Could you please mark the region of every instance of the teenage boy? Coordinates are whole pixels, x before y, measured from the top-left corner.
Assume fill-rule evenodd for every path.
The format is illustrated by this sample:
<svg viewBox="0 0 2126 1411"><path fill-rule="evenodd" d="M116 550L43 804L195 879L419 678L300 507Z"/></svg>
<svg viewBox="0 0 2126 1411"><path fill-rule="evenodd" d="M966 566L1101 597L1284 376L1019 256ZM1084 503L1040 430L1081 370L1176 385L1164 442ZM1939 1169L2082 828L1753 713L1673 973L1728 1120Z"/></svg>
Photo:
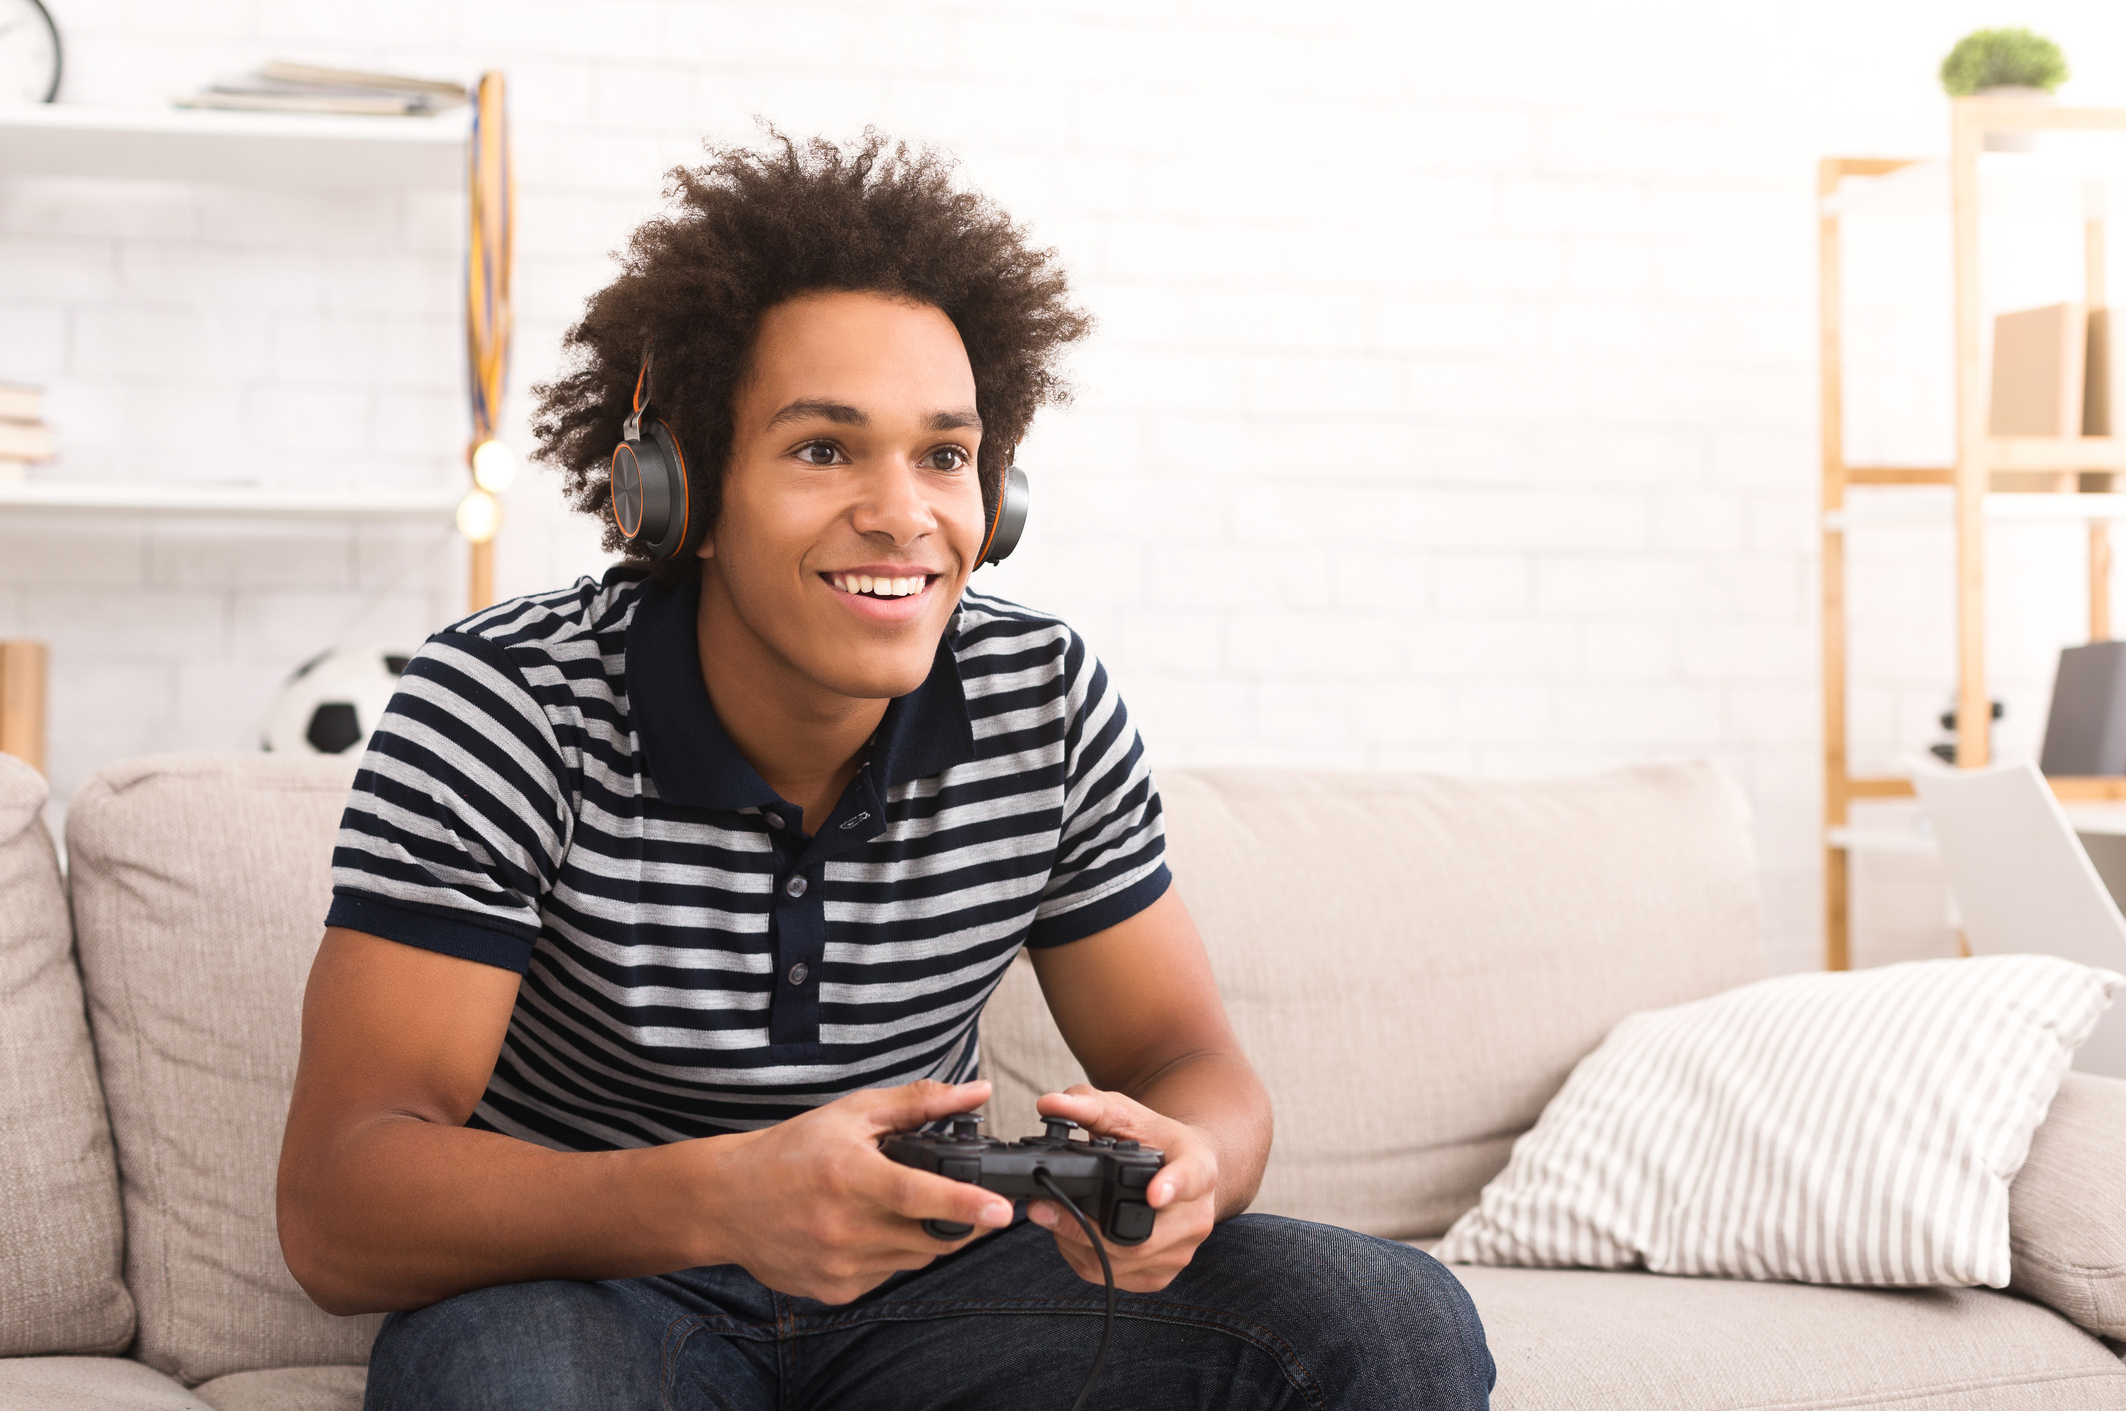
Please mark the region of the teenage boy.
<svg viewBox="0 0 2126 1411"><path fill-rule="evenodd" d="M1268 1099L1229 1029L1197 934L1164 866L1159 800L1120 700L1082 642L1057 619L970 592L1003 473L1036 408L1061 396L1054 360L1088 329L1050 252L952 179L948 163L869 140L725 151L674 178L675 208L636 233L622 272L568 335L574 370L541 390L540 449L630 562L598 582L502 604L436 634L415 658L360 770L334 858L335 895L305 1001L302 1056L281 1162L279 1224L288 1265L322 1308L391 1311L371 1355L369 1408L925 1407L1063 1404L1093 1355L1104 1300L1093 1246L1053 1201L1032 1201L1022 1223L1002 1196L888 1161L878 1140L979 1107L977 1019L1005 966L1027 947L1055 1019L1094 1084L1041 1098L1042 1114L1164 1150L1148 1241L1111 1251L1122 1296L1114 1349L1092 1406L1458 1408L1485 1406L1493 1372L1473 1306L1441 1265L1397 1243L1270 1216L1245 1216L1271 1141ZM683 543L653 562L615 526L608 465L638 396L688 466ZM975 1226L962 1241L932 1239L924 1219Z"/></svg>

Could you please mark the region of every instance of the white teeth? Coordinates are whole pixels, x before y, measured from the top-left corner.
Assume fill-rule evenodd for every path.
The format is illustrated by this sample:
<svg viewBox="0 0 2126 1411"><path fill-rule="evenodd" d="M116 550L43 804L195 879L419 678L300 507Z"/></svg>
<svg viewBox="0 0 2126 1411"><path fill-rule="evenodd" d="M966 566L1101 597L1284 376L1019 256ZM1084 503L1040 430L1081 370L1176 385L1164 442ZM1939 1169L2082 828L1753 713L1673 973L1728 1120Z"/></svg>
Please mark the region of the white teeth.
<svg viewBox="0 0 2126 1411"><path fill-rule="evenodd" d="M894 577L853 574L830 575L830 584L841 592L884 597L914 596L921 593L927 585L927 576Z"/></svg>

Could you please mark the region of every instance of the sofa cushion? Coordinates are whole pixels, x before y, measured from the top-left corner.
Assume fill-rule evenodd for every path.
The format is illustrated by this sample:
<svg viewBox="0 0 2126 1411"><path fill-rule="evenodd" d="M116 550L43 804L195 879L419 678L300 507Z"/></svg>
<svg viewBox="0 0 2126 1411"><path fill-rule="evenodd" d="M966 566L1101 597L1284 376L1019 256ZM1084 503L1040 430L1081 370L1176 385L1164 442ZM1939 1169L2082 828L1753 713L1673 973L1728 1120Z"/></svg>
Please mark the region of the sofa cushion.
<svg viewBox="0 0 2126 1411"><path fill-rule="evenodd" d="M2042 1301L2092 1332L2126 1342L2126 1080L2071 1072L2066 1075L2046 1117L2033 1136L2028 1159L2010 1189L2009 1228L2012 1262L2011 1289Z"/></svg>
<svg viewBox="0 0 2126 1411"><path fill-rule="evenodd" d="M278 1245L274 1215L276 1164L298 1050L301 996L328 900L330 851L356 762L327 757L225 755L148 758L107 768L85 785L68 810L70 873L79 950L119 1160L127 1231L126 1276L141 1313L136 1357L189 1383L261 1367L363 1362L378 1318L336 1319L313 1306L288 1273Z"/></svg>
<svg viewBox="0 0 2126 1411"><path fill-rule="evenodd" d="M21 760L0 753L0 1134L0 1356L119 1351L133 1338L134 1308L121 1280L122 1225L116 1165L73 953L72 928L52 841L40 814L48 795L43 777Z"/></svg>
<svg viewBox="0 0 2126 1411"><path fill-rule="evenodd" d="M1458 1266L1453 1269L1475 1301L1499 1372L1492 1411L1630 1408L1634 1411L1784 1411L1812 1408L1894 1407L1928 1411L2075 1411L2126 1407L2126 1363L2048 1308L2003 1294L1980 1289L1861 1289L1676 1277L1643 1273Z"/></svg>
<svg viewBox="0 0 2126 1411"><path fill-rule="evenodd" d="M1637 767L1585 778L1532 782L1270 771L1161 771L1175 883L1201 928L1226 1007L1275 1104L1276 1142L1255 1208L1403 1239L1437 1235L1471 1205L1578 1061L1626 1014L1710 995L1767 973L1757 922L1754 869L1740 797L1709 765ZM983 1072L997 1084L989 1129L1008 1138L1030 1131L1035 1096L1080 1080L1022 961L992 997L982 1022Z"/></svg>
<svg viewBox="0 0 2126 1411"><path fill-rule="evenodd" d="M0 1411L211 1411L208 1406L177 1382L135 1361L123 1358L55 1356L0 1360Z"/></svg>
<svg viewBox="0 0 2126 1411"><path fill-rule="evenodd" d="M196 1395L216 1411L361 1411L366 1387L366 1368L349 1366L282 1368L236 1373L196 1387Z"/></svg>
<svg viewBox="0 0 2126 1411"><path fill-rule="evenodd" d="M1695 1002L1629 1015L1578 1068L1474 1208L1450 1228L1437 1253L1446 1262L1600 1268L1845 1285L2006 1287L2010 1279L2010 1188L2078 1047L2094 1029L2126 977L2054 956L2009 954L1777 976Z"/></svg>

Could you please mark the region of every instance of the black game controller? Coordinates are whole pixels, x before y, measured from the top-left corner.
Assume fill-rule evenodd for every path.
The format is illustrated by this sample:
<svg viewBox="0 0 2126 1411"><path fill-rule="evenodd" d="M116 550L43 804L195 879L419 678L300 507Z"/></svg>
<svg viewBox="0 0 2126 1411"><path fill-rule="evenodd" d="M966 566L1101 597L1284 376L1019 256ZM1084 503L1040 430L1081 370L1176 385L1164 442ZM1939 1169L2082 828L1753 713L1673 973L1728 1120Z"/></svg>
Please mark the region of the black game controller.
<svg viewBox="0 0 2126 1411"><path fill-rule="evenodd" d="M1095 1220L1102 1234L1117 1245L1142 1244L1152 1232L1155 1213L1145 1199L1149 1183L1163 1163L1163 1152L1132 1141L1101 1138L1073 1142L1068 1135L1078 1125L1066 1119L1045 1118L1046 1135L1009 1143L978 1134L978 1116L955 1117L947 1134L902 1133L881 1140L882 1153L902 1164L973 1184L1007 1197L1049 1197L1043 1176ZM923 1229L939 1240L956 1241L974 1232L971 1225L925 1219Z"/></svg>

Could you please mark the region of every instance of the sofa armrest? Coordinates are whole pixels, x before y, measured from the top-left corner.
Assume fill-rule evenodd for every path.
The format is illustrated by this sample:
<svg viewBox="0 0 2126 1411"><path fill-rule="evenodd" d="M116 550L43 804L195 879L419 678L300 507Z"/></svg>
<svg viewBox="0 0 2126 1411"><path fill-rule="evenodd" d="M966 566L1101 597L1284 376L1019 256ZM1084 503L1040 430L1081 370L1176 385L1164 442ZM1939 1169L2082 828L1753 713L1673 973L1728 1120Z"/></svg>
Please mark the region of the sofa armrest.
<svg viewBox="0 0 2126 1411"><path fill-rule="evenodd" d="M2126 1080L2069 1072L2033 1138L2029 1158L2010 1187L2011 1289L2048 1305L2087 1330L2109 1339L2126 1339Z"/></svg>

